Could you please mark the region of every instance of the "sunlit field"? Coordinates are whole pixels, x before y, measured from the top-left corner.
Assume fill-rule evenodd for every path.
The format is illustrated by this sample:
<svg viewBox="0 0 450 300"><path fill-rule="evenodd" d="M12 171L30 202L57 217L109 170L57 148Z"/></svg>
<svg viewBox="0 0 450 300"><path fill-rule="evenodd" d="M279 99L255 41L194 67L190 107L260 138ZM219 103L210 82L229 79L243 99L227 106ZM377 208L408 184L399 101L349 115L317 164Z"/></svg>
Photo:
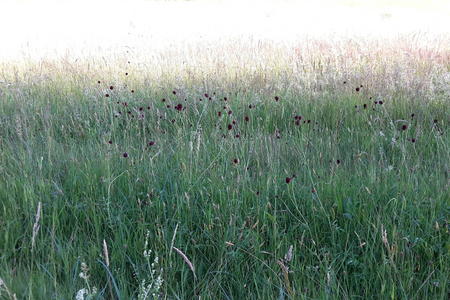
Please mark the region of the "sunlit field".
<svg viewBox="0 0 450 300"><path fill-rule="evenodd" d="M0 299L414 299L448 299L450 295L450 131L450 34L446 24L450 9L446 1L336 1L316 1L200 1L60 2L0 1L1 20L0 61Z"/></svg>

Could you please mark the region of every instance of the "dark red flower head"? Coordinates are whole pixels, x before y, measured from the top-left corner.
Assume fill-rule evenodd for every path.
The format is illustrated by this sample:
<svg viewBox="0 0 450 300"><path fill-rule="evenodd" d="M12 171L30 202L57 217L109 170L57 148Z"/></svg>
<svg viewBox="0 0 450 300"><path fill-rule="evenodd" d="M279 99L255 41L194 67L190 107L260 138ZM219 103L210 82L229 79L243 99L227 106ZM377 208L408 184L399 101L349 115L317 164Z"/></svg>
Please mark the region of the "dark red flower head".
<svg viewBox="0 0 450 300"><path fill-rule="evenodd" d="M110 90L113 90L113 86L110 86Z"/></svg>
<svg viewBox="0 0 450 300"><path fill-rule="evenodd" d="M173 94L176 95L176 91L173 91Z"/></svg>
<svg viewBox="0 0 450 300"><path fill-rule="evenodd" d="M434 122L435 124L439 122L438 121L437 119L434 119Z"/></svg>
<svg viewBox="0 0 450 300"><path fill-rule="evenodd" d="M406 124L405 126L404 124L402 127L402 130L406 130L407 128Z"/></svg>
<svg viewBox="0 0 450 300"><path fill-rule="evenodd" d="M123 155L125 158L129 156L127 155L129 154L125 153Z"/></svg>
<svg viewBox="0 0 450 300"><path fill-rule="evenodd" d="M337 163L340 164L340 160L338 159L337 158Z"/></svg>
<svg viewBox="0 0 450 300"><path fill-rule="evenodd" d="M359 92L360 88L358 87L357 86L356 91Z"/></svg>
<svg viewBox="0 0 450 300"><path fill-rule="evenodd" d="M289 184L291 180L291 178L290 177L286 177L286 183Z"/></svg>
<svg viewBox="0 0 450 300"><path fill-rule="evenodd" d="M219 118L221 116L221 112L219 110L218 114Z"/></svg>
<svg viewBox="0 0 450 300"><path fill-rule="evenodd" d="M228 126L228 130L231 130L232 129L232 125L230 123Z"/></svg>
<svg viewBox="0 0 450 300"><path fill-rule="evenodd" d="M150 141L149 144L151 146L153 146L154 145L154 141Z"/></svg>
<svg viewBox="0 0 450 300"><path fill-rule="evenodd" d="M238 161L235 157L234 162L236 165L238 162Z"/></svg>
<svg viewBox="0 0 450 300"><path fill-rule="evenodd" d="M279 98L280 97L276 96L275 97L276 102L278 102Z"/></svg>
<svg viewBox="0 0 450 300"><path fill-rule="evenodd" d="M246 123L247 122L249 121L249 117L247 115L245 118Z"/></svg>

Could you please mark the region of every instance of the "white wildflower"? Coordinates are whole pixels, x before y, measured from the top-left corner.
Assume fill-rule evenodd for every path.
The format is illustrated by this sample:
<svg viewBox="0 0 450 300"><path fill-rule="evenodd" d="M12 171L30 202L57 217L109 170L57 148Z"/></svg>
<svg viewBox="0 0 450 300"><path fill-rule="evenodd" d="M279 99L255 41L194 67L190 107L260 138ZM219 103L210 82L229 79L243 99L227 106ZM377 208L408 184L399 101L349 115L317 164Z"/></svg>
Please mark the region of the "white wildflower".
<svg viewBox="0 0 450 300"><path fill-rule="evenodd" d="M76 300L84 300L84 294L88 294L88 291L87 290L83 288L84 289L81 289L77 292L76 296Z"/></svg>

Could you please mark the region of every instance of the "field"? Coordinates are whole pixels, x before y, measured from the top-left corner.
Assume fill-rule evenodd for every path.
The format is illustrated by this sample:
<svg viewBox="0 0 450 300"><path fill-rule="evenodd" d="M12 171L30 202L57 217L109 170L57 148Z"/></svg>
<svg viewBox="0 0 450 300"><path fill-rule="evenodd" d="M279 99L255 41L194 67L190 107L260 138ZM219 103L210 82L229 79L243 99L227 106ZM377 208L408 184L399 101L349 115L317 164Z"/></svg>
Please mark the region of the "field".
<svg viewBox="0 0 450 300"><path fill-rule="evenodd" d="M213 38L219 27L211 27L198 36L187 29L163 26L166 31L145 36L149 24L135 21L131 30L105 36L94 47L92 43L102 34L86 37L89 48L75 37L53 49L53 36L33 38L27 48L18 42L0 46L0 299L448 299L450 295L450 130L450 34L446 32L393 32L389 29L404 6L381 6L373 6L375 27L386 33L327 35L325 30L309 35L302 32L290 40L267 27L268 38L250 36L252 32ZM259 9L255 29L272 17L279 23L288 4L277 10L268 5ZM155 3L168 14L177 4L197 12L201 2ZM342 11L365 9L349 1L342 1ZM189 19L180 12L174 12L176 17Z"/></svg>

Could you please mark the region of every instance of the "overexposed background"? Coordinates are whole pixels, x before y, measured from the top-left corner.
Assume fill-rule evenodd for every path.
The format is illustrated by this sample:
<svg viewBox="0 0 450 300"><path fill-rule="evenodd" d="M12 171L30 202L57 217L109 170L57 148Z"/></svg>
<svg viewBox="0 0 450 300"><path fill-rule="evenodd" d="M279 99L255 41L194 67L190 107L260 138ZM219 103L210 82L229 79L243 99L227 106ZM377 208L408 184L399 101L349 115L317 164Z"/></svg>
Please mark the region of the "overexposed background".
<svg viewBox="0 0 450 300"><path fill-rule="evenodd" d="M338 38L342 36L371 36L390 37L399 34L417 33L425 35L446 34L450 31L450 1L431 0L389 1L313 0L293 1L177 1L137 1L0 1L0 27L2 31L0 42L0 59L16 58L25 55L46 55L68 51L72 53L84 53L99 48L103 51L126 47L148 45L153 48L164 47L174 43L187 42L206 42L228 38L270 39L276 42L290 41L305 38L305 36Z"/></svg>

